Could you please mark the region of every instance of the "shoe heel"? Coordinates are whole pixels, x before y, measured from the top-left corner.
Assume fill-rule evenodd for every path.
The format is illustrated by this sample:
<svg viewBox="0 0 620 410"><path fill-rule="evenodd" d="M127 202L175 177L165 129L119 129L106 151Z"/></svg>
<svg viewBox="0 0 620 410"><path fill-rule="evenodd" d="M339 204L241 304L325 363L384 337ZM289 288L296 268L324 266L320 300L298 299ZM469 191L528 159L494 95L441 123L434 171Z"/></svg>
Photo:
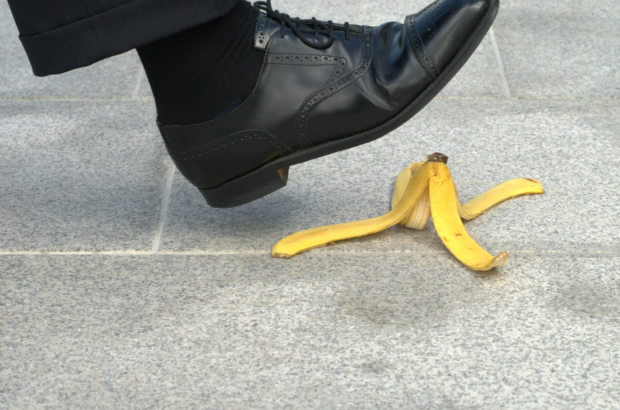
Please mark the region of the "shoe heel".
<svg viewBox="0 0 620 410"><path fill-rule="evenodd" d="M209 205L215 208L230 208L240 206L258 199L286 186L288 177L289 166L278 170L268 171L253 173L240 178L215 188L207 189L199 189Z"/></svg>

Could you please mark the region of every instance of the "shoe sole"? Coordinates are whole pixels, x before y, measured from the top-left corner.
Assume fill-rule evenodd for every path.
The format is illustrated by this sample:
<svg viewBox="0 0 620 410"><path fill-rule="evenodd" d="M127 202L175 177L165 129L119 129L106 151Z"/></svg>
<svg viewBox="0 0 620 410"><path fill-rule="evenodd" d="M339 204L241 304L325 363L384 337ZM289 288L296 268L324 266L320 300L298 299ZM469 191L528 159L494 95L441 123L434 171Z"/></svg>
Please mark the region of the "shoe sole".
<svg viewBox="0 0 620 410"><path fill-rule="evenodd" d="M468 60L481 42L491 26L499 10L499 0L494 0L489 11L466 45L454 59L443 73L413 102L396 116L379 126L359 134L305 149L275 160L252 172L215 188L205 189L199 189L209 205L216 208L232 208L252 202L286 186L288 178L289 167L304 162L371 142L389 133L402 125L424 108L447 84Z"/></svg>

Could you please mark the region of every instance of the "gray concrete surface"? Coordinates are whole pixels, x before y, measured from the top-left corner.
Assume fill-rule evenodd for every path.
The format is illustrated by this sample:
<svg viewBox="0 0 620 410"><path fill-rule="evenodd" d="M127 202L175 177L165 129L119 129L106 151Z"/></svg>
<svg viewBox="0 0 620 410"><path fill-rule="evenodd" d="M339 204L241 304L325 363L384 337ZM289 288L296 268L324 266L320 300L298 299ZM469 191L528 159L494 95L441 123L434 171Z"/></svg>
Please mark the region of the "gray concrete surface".
<svg viewBox="0 0 620 410"><path fill-rule="evenodd" d="M98 250L151 249L157 222L152 216L158 214L164 192L165 175L169 161L153 120L154 110L152 102L122 101L0 101L0 122L3 126L0 135L2 149L0 165L2 205L0 209L0 250L58 250L63 251Z"/></svg>
<svg viewBox="0 0 620 410"><path fill-rule="evenodd" d="M459 409L614 408L620 400L617 365L620 354L619 258L558 256L516 256L507 270L475 275L445 255L343 255L336 257L320 254L289 261L248 254L231 256L7 256L0 260L3 275L0 348L3 403L11 407L156 408L400 408Z"/></svg>
<svg viewBox="0 0 620 410"><path fill-rule="evenodd" d="M614 0L581 1L567 0L539 1L521 0L509 0L504 6L496 21L495 26L509 83L517 98L536 98L617 99L620 92L620 51L620 28L618 24L618 2Z"/></svg>
<svg viewBox="0 0 620 410"><path fill-rule="evenodd" d="M408 123L380 141L291 168L288 187L238 210L215 210L172 168L154 124L155 109L148 84L134 51L64 75L44 78L33 77L6 3L0 3L0 335L0 408L244 408L579 409L620 409L620 188L616 175L620 169L620 71L618 62L620 6L613 0L554 1L504 0L495 26L465 67L428 107ZM431 225L419 233L397 227L372 236L305 253L291 260L271 259L268 251L277 240L300 229L380 215L388 209L392 183L401 168L433 151L446 152L460 195L465 200L504 180L524 176L542 180L546 194L510 200L465 225L473 237L490 252L510 251L510 265L485 274L468 271L445 250ZM427 0L327 1L278 0L273 6L294 15L371 24L398 19L424 6Z"/></svg>

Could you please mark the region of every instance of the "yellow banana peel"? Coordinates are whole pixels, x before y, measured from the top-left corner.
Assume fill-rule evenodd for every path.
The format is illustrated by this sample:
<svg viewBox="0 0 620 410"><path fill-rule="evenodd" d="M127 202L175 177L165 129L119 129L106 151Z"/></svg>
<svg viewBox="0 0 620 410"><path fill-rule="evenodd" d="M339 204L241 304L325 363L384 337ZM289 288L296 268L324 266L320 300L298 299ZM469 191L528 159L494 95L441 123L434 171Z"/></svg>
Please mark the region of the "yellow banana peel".
<svg viewBox="0 0 620 410"><path fill-rule="evenodd" d="M428 188L426 188L418 202L414 206L399 223L399 224L411 229L422 230L427 225L431 215L429 194L428 192ZM414 162L400 172L397 178L391 204L393 209L398 204L413 174L424 164L419 162Z"/></svg>
<svg viewBox="0 0 620 410"><path fill-rule="evenodd" d="M465 205L461 206L457 195L457 201L461 218L466 220L470 220L480 215L492 207L506 200L523 195L540 194L545 193L539 180L528 178L518 178L507 181L496 186L467 202Z"/></svg>
<svg viewBox="0 0 620 410"><path fill-rule="evenodd" d="M384 230L398 223L417 202L428 185L428 177L429 163L425 163L420 168L410 179L408 186L397 205L390 212L385 215L371 219L310 229L293 234L279 241L272 249L272 257L289 258L303 251L313 248L324 246L336 241L364 236Z"/></svg>
<svg viewBox="0 0 620 410"><path fill-rule="evenodd" d="M433 221L436 230L443 243L456 258L471 269L478 271L484 271L503 266L508 263L508 253L505 251L494 257L476 243L466 231L459 214L458 199L450 171L444 163L432 163L429 191Z"/></svg>
<svg viewBox="0 0 620 410"><path fill-rule="evenodd" d="M432 215L435 228L445 246L460 261L473 270L482 271L506 265L508 261L508 253L504 251L494 257L476 243L466 231L461 219L470 220L501 202L517 196L531 194L540 194L544 192L540 181L528 178L520 178L507 181L485 192L463 205L459 201L457 191L447 164L447 157L438 153L430 155L424 162L414 162L401 171L396 180L392 201L392 211L385 215L372 219L310 229L293 234L279 241L272 249L272 256L277 257L289 258L308 249L327 245L340 240L363 236L381 231L398 223L409 228L423 230Z"/></svg>

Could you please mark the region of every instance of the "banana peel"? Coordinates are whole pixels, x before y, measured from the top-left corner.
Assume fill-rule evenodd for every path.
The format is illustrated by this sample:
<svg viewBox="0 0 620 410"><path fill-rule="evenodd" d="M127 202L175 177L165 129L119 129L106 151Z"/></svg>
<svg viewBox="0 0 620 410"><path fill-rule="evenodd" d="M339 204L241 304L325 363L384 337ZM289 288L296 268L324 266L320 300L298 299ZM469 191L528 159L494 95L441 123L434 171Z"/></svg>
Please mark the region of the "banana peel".
<svg viewBox="0 0 620 410"><path fill-rule="evenodd" d="M427 225L431 215L429 191L427 187L421 198L399 223L399 224L411 229L422 230ZM391 202L391 206L393 209L402 197L412 175L419 170L423 163L419 162L414 162L400 172L397 177Z"/></svg>
<svg viewBox="0 0 620 410"><path fill-rule="evenodd" d="M433 222L436 230L443 243L456 258L471 269L478 271L486 271L496 267L506 266L508 260L508 254L505 250L495 257L490 254L474 241L465 229L459 214L458 199L452 178L448 167L444 164L433 164L431 171L432 175L429 188L429 192Z"/></svg>
<svg viewBox="0 0 620 410"><path fill-rule="evenodd" d="M371 219L327 226L310 229L293 234L279 241L272 249L272 257L289 258L306 250L327 245L336 241L364 236L384 230L396 225L419 200L428 185L430 164L427 162L412 176L401 199L391 211L385 215Z"/></svg>
<svg viewBox="0 0 620 410"><path fill-rule="evenodd" d="M399 223L409 228L421 230L427 225L431 215L436 230L443 243L456 258L472 270L485 271L506 265L508 261L508 254L505 250L496 256L490 254L474 241L465 229L461 219L470 220L503 201L521 195L540 194L544 192L540 181L528 178L512 179L492 188L463 205L459 201L457 191L447 164L447 157L442 154L435 153L427 157L424 162L415 162L406 167L397 177L392 198L392 210L385 215L371 219L310 229L293 234L279 241L272 249L272 257L289 258L308 249L329 245L337 241L367 235L381 231Z"/></svg>

